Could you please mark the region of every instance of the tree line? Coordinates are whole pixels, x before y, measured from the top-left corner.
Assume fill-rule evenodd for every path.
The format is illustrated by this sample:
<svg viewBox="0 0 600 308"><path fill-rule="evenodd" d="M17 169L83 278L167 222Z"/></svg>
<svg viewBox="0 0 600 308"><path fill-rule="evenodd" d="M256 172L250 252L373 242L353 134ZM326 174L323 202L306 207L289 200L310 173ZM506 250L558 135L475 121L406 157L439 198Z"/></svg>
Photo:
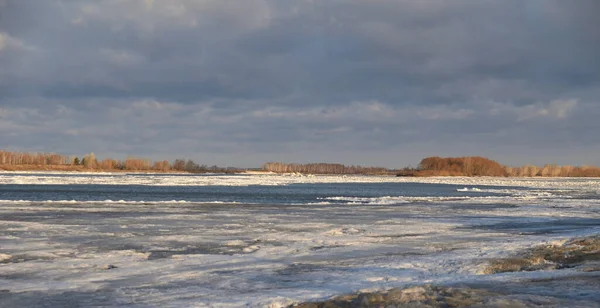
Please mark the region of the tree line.
<svg viewBox="0 0 600 308"><path fill-rule="evenodd" d="M172 163L167 160L152 161L144 158L128 157L123 160L108 158L98 160L93 152L80 157L74 156L69 156L53 153L45 153L13 152L0 150L0 169L11 170L34 170L38 169L61 170L87 170L110 171L133 171L166 172L173 171L199 173L210 172L230 173L240 171L235 168L222 168L215 165L211 166L197 164L197 163L190 159L176 159Z"/></svg>
<svg viewBox="0 0 600 308"><path fill-rule="evenodd" d="M506 176L505 168L497 162L483 157L475 156L473 157L459 157L453 158L429 157L422 159L417 170L424 175L468 176Z"/></svg>
<svg viewBox="0 0 600 308"><path fill-rule="evenodd" d="M39 153L17 152L9 152L0 150L0 164L5 165L25 165L29 164L34 165L55 165L68 164L70 160L69 157L53 153Z"/></svg>
<svg viewBox="0 0 600 308"><path fill-rule="evenodd" d="M369 167L331 163L313 163L303 164L272 162L265 163L261 170L279 173L329 174L359 174L382 175L415 176L488 176L521 177L600 177L600 168L595 166L577 166L549 164L540 167L532 165L516 166L507 166L490 159L478 156L456 157L441 157L435 156L422 159L417 168L390 169L382 167ZM165 160L152 161L148 159L135 157L128 157L123 160L108 158L99 160L93 152L80 157L63 155L54 153L40 153L5 151L0 150L0 169L9 170L87 170L110 171L179 172L204 173L233 173L243 171L240 169L201 165L189 159L177 159L172 162Z"/></svg>
<svg viewBox="0 0 600 308"><path fill-rule="evenodd" d="M600 177L600 168L593 166L577 166L549 164L539 167L531 165L518 166L514 167L502 165L495 161L482 157L451 157L447 158L435 157L429 157L422 159L418 167L413 171L415 176L495 176L518 177Z"/></svg>
<svg viewBox="0 0 600 308"><path fill-rule="evenodd" d="M278 173L295 173L318 174L389 174L391 170L381 167L366 167L353 165L349 166L343 165L344 164L329 163L289 164L274 162L270 162L263 165L263 170Z"/></svg>
<svg viewBox="0 0 600 308"><path fill-rule="evenodd" d="M422 159L417 168L390 169L379 167L346 166L342 164L326 163L297 164L291 163L270 162L263 165L263 170L278 173L328 174L360 174L383 175L412 176L483 176L506 177L600 177L600 168L593 166L561 166L554 164L539 167L532 165L527 165L514 167L503 165L493 160L481 156L451 157L444 158L435 156Z"/></svg>

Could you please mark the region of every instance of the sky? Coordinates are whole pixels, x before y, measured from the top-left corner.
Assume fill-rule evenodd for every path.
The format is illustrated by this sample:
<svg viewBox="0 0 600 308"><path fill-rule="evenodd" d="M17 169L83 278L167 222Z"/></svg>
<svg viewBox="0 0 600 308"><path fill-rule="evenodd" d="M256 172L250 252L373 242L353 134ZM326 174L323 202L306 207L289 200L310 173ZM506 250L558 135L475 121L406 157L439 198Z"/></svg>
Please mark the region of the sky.
<svg viewBox="0 0 600 308"><path fill-rule="evenodd" d="M268 161L293 162L330 162L391 167L416 166L422 157L480 155L511 165L556 163L600 165L600 1L594 0L344 0L0 0L0 149L83 155L93 151L98 158L135 156L153 159L190 158L201 164L246 167L257 167Z"/></svg>

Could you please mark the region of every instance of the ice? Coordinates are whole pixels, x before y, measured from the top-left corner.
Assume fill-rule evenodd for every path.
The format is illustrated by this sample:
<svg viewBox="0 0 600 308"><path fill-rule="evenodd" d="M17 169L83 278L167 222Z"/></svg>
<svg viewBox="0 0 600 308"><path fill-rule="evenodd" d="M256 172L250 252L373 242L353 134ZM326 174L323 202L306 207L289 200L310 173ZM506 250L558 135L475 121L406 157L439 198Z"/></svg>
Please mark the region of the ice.
<svg viewBox="0 0 600 308"><path fill-rule="evenodd" d="M475 192L479 192L483 191L479 188L474 187L470 188L467 187L463 188L457 189L457 191L462 192L466 192L470 191Z"/></svg>
<svg viewBox="0 0 600 308"><path fill-rule="evenodd" d="M8 254L0 253L0 262L7 261L11 259L12 257L12 256Z"/></svg>
<svg viewBox="0 0 600 308"><path fill-rule="evenodd" d="M249 186L253 185L270 186L286 185L304 183L422 183L464 185L471 191L478 191L478 187L468 187L472 186L505 186L553 189L565 188L576 189L588 189L597 191L600 184L600 178L578 178L574 179L556 178L511 178L489 177L428 177L424 178L416 177L374 176L350 175L339 176L335 175L322 175L304 176L297 174L259 174L211 175L154 174L141 174L105 173L78 173L60 172L29 173L1 172L0 177L0 184L14 184L61 185L87 184L106 185L188 186Z"/></svg>
<svg viewBox="0 0 600 308"><path fill-rule="evenodd" d="M76 174L1 173L0 183L21 186L30 184L53 185L93 184L102 185L186 186L281 186L303 183L424 183L458 185L447 195L426 196L394 195L368 196L336 195L292 205L235 203L224 200L197 202L181 198L143 201L114 198L95 201L65 198L61 200L0 200L0 291L0 301L22 305L79 306L250 307L283 307L295 302L320 299L359 290L379 290L395 287L459 283L480 285L505 286L528 280L542 281L563 278L573 281L596 277L597 273L582 273L573 269L481 275L481 270L488 260L508 256L542 243L560 243L570 238L600 233L600 204L597 195L600 179L516 178L407 178L364 176L324 176L232 175L186 176L180 175ZM546 294L566 285L535 284L532 293Z"/></svg>

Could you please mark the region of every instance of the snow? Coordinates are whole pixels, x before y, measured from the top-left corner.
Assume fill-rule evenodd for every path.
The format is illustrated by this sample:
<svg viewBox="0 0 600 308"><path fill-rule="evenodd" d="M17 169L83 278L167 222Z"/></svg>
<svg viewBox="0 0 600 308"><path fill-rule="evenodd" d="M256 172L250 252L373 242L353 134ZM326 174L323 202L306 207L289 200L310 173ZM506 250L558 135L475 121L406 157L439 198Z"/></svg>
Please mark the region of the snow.
<svg viewBox="0 0 600 308"><path fill-rule="evenodd" d="M480 188L475 188L467 186L510 186L514 187L580 189L587 188L600 190L600 178L512 178L490 177L406 177L347 175L342 176L332 175L300 176L292 174L266 174L202 175L156 174L88 173L54 172L48 173L22 173L1 172L0 177L0 184L8 184L65 185L84 184L105 185L136 185L159 186L249 186L253 185L272 186L306 183L419 183L465 185L467 191L479 191Z"/></svg>
<svg viewBox="0 0 600 308"><path fill-rule="evenodd" d="M430 283L505 283L521 279L543 279L582 274L571 270L481 275L481 268L490 258L505 257L536 244L560 242L572 237L600 233L599 198L581 199L579 195L599 191L600 179L476 178L410 178L359 176L318 176L242 175L220 176L145 175L45 174L1 173L0 184L70 185L75 184L168 186L275 186L302 183L425 183L461 185L466 196L380 196L374 197L330 196L313 203L288 207L273 205L253 205L216 201L211 204L184 200L142 201L118 200L89 201L85 200L0 200L0 290L8 290L18 303L26 300L19 296L42 293L44 298L77 290L90 303L106 292L112 300L107 306L222 307L260 306L281 307L300 301L324 298L358 290L373 290ZM66 305L82 304L62 299Z"/></svg>

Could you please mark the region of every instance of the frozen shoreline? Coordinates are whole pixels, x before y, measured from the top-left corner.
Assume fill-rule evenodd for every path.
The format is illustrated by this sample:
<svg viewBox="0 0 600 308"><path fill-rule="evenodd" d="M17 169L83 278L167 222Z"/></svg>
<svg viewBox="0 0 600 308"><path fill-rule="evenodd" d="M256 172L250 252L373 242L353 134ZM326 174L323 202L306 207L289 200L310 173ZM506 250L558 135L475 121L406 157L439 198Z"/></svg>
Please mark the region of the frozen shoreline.
<svg viewBox="0 0 600 308"><path fill-rule="evenodd" d="M490 275L506 272L515 272L554 271L552 276L544 277L527 278L504 285L493 284L489 281L450 283L444 286L425 285L371 292L366 291L343 295L324 300L294 304L290 306L299 308L338 307L370 307L405 306L409 305L421 307L465 307L469 306L494 307L545 307L549 306L570 307L593 307L600 306L600 295L597 291L600 287L600 233L593 236L573 238L563 243L543 244L525 250L514 256L491 260L481 274ZM539 286L544 286L547 290L536 290ZM573 290L573 285L577 286L577 291Z"/></svg>
<svg viewBox="0 0 600 308"><path fill-rule="evenodd" d="M596 294L599 287L600 273L581 273L577 274L542 279L534 279L501 285L497 284L490 284L464 283L444 285L432 285L428 284L403 288L394 288L381 291L363 292L356 292L318 301L290 304L288 308L317 308L326 307L330 308L373 307L414 307L425 308L448 307L485 307L496 308L519 307L574 307L587 308L600 306L600 295ZM535 288L542 288L551 289L541 293L535 292ZM575 284L577 290L572 289Z"/></svg>
<svg viewBox="0 0 600 308"><path fill-rule="evenodd" d="M413 183L446 184L472 186L502 186L544 188L553 188L594 189L598 191L600 187L600 178L536 178L470 177L410 177L347 175L320 175L308 176L289 174L238 174L234 175L216 174L185 174L101 173L76 173L64 172L40 173L36 172L26 173L0 173L0 184L29 185L64 185L83 184L106 185L136 185L159 186L246 186L253 185L272 186L296 184L343 183Z"/></svg>
<svg viewBox="0 0 600 308"><path fill-rule="evenodd" d="M140 307L157 306L283 307L294 303L317 300L360 290L364 292L427 285L485 285L492 288L524 282L534 292L552 292L554 279L582 276L581 272L568 269L481 275L490 260L508 257L542 243L548 244L600 233L600 201L597 195L600 179L540 179L444 178L346 177L318 176L313 177L271 176L185 176L123 175L115 176L63 175L2 175L0 179L6 192L22 192L17 199L0 200L0 288L0 301L18 306L35 306L44 303L54 307L95 305ZM230 194L275 198L254 204L225 202L221 198ZM192 196L201 193L217 193L212 202L190 201ZM52 199L32 200L26 196L41 195L45 190ZM413 185L415 180L452 185ZM308 203L283 204L291 198L300 198ZM123 199L105 199L115 189ZM307 191L311 192L309 200L301 198ZM353 185L333 185L346 180ZM31 185L40 182L57 186ZM575 292L576 288L568 286L567 292ZM71 190L70 184L80 184Z"/></svg>

